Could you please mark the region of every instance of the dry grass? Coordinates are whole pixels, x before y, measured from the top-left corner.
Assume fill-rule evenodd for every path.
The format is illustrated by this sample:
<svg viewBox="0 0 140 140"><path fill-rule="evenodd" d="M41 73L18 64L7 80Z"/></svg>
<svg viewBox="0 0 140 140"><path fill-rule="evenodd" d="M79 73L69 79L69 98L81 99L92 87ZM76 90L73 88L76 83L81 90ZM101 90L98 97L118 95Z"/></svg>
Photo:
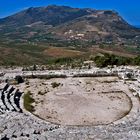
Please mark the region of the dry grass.
<svg viewBox="0 0 140 140"><path fill-rule="evenodd" d="M58 47L60 48L56 47L50 47L44 51L44 55L45 54L51 57L58 57L56 58L61 57L72 57L81 56L85 53L80 51L74 50L69 50L65 48L62 48Z"/></svg>
<svg viewBox="0 0 140 140"><path fill-rule="evenodd" d="M24 105L25 109L31 112L32 112L36 111L34 110L34 106L31 104L35 102L35 100L31 97L31 93L30 92L26 92L28 93L24 94Z"/></svg>

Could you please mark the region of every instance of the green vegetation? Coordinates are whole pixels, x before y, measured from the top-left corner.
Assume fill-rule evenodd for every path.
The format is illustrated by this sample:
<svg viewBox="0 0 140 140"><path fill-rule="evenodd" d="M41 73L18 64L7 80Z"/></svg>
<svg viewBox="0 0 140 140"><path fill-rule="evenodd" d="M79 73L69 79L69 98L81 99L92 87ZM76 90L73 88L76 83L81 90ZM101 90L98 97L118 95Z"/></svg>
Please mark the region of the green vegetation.
<svg viewBox="0 0 140 140"><path fill-rule="evenodd" d="M135 58L129 58L118 56L113 55L109 54L105 54L102 56L96 56L94 59L94 63L95 61L96 66L101 67L105 67L109 65L113 65L111 66L115 65L119 66L120 65L140 65L140 56L139 56Z"/></svg>
<svg viewBox="0 0 140 140"><path fill-rule="evenodd" d="M134 58L134 63L135 65L139 65L140 67L140 56L136 56L138 57Z"/></svg>
<svg viewBox="0 0 140 140"><path fill-rule="evenodd" d="M23 80L22 76L16 76L15 79L17 82L19 84L24 82L24 78Z"/></svg>
<svg viewBox="0 0 140 140"><path fill-rule="evenodd" d="M31 112L34 112L35 110L32 104L33 103L36 101L31 97L31 93L29 91L24 95L23 99L24 97L24 105L25 109Z"/></svg>
<svg viewBox="0 0 140 140"><path fill-rule="evenodd" d="M0 53L1 51L0 60L0 65L11 66L29 66L33 65L32 69L29 70L36 70L36 66L39 65L44 65L50 69L59 69L60 65L64 65L67 67L75 68L79 68L83 66L83 61L88 60L91 58L89 56L93 55L92 61L93 59L98 67L104 67L108 65L125 65L129 64L136 65L140 65L140 56L137 57L133 59L130 57L136 56L135 54L130 55L127 55L128 51L123 50L122 52L120 51L116 53L114 52L121 49L119 48L113 44L107 46L107 45L103 44L99 46L100 50L96 51L97 48L92 47L93 51L91 52L89 48L91 43L89 42L83 42L79 46L79 42L77 41L68 42L64 41L59 41L55 40L50 43L49 42L41 43L35 42L31 42L27 41L26 43L20 42L11 42L13 43L7 42L7 44L1 41L0 48ZM115 55L104 54L109 52L107 52L110 48ZM103 56L94 56L99 53L100 53L105 55ZM121 54L118 53L121 52ZM131 47L126 47L129 48Z"/></svg>
<svg viewBox="0 0 140 140"><path fill-rule="evenodd" d="M49 6L44 9L40 7L38 8L30 8L25 11L21 11L20 14L16 14L6 18L0 21L1 28L0 29L0 65L10 66L14 66L16 65L21 66L25 66L34 65L33 70L36 70L36 65L50 65L48 66L57 65L63 65L70 66L72 63L72 67L80 67L82 63L76 63L75 59L83 58L85 54L88 56L93 54L111 52L116 55L122 56L131 57L129 54L135 55L140 54L140 30L132 27L127 24L122 20L117 20L121 18L118 14L112 11L104 11L96 20L93 16L89 18L88 16L96 13L94 10L89 12L85 9L81 9L73 8L62 6ZM96 63L100 66L106 65L106 62L111 65L116 64L118 65L130 63L129 59L119 58L110 58L105 56L105 59L100 57L96 58ZM140 64L139 59L135 59L134 64ZM84 37L78 37L78 34L83 34L84 31ZM102 29L102 26L104 21L106 23ZM51 11L51 14L45 11L47 10ZM109 35L104 35L107 31ZM93 28L98 30L92 31ZM68 32L72 30L72 33ZM103 61L102 64L99 62ZM94 50L91 52L92 48ZM94 20L94 24L92 24ZM100 51L98 50L100 47ZM33 25L29 26L26 25ZM110 59L112 60L105 60Z"/></svg>
<svg viewBox="0 0 140 140"><path fill-rule="evenodd" d="M37 68L34 66L39 65L49 65L64 64L68 64L72 62L74 60L72 59L77 59L77 57L81 57L82 57L83 51L80 51L76 49L75 50L71 49L66 49L64 48L63 52L62 52L61 53L59 57L57 56L57 52L60 52L59 47L56 48L55 47L59 44L60 44L61 50L62 51L62 48L63 47L66 47L69 46L69 43L65 42L60 43L56 41L49 43L41 43L29 42L25 43L19 42L11 42L13 43L7 42L7 44L1 42L0 47L0 53L1 51L0 60L0 65L9 66L25 66L34 65L33 70L34 70ZM55 48L55 49L52 50L54 51L49 53L48 49L51 45L51 48ZM78 56L77 55L77 51L79 51L79 52ZM56 52L56 56L55 54Z"/></svg>
<svg viewBox="0 0 140 140"><path fill-rule="evenodd" d="M52 87L55 88L61 85L60 84L60 83L53 82L52 84L51 82Z"/></svg>
<svg viewBox="0 0 140 140"><path fill-rule="evenodd" d="M72 58L68 57L64 58L56 58L49 61L47 62L50 64L68 64L72 62L74 60Z"/></svg>

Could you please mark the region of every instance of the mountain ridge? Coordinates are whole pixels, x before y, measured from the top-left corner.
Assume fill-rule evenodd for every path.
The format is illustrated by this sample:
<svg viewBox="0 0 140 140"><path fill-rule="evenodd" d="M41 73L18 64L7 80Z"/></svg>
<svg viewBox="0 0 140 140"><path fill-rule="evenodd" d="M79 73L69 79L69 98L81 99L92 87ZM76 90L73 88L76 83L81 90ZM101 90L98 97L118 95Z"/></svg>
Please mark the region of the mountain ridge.
<svg viewBox="0 0 140 140"><path fill-rule="evenodd" d="M116 11L106 10L98 10L87 8L74 8L67 6L62 6L50 5L46 7L31 7L27 9L17 13L11 16L5 17L7 18L0 19L0 31L1 31L0 35L2 38L2 36L10 40L14 40L16 39L15 35L16 35L18 40L22 39L23 40L27 40L25 41L31 40L36 36L38 35L47 36L47 34L52 34L55 36L52 38L59 38L63 40L72 39L77 39L85 41L86 40L93 40L98 42L96 43L103 42L121 42L121 40L124 44L127 40L127 39L131 40L136 43L137 42L137 38L140 38L140 30L128 24ZM72 31L71 27L75 30L77 29L76 24L80 27L81 25L81 30L84 29L84 32L79 30L73 34L69 34L68 32ZM84 34L85 37L82 37L82 34ZM66 30L63 33L62 30ZM87 25L88 27L90 29L87 29ZM57 32L54 31L57 30ZM70 29L68 30L65 29Z"/></svg>

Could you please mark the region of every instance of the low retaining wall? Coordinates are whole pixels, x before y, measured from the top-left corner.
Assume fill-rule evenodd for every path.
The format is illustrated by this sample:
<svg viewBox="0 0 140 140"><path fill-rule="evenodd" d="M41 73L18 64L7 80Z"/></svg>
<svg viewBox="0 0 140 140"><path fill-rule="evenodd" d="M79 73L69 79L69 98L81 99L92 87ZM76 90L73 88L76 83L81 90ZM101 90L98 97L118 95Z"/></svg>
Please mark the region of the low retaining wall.
<svg viewBox="0 0 140 140"><path fill-rule="evenodd" d="M66 78L68 76L64 75L46 75L48 74L42 75L40 75L36 74L38 75L23 75L23 78L36 78L45 79L58 78Z"/></svg>
<svg viewBox="0 0 140 140"><path fill-rule="evenodd" d="M76 74L72 76L75 77L100 77L113 76L118 76L118 74L108 73L103 73L99 74L93 73L94 74L89 73L89 74L84 73L82 74Z"/></svg>

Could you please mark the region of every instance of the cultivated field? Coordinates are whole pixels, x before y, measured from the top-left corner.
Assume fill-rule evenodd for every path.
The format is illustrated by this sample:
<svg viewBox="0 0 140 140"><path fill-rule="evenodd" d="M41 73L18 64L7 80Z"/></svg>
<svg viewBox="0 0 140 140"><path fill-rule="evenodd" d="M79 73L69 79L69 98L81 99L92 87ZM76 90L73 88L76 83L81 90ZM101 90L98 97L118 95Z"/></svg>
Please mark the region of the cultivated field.
<svg viewBox="0 0 140 140"><path fill-rule="evenodd" d="M84 52L75 50L70 50L66 48L58 47L50 47L44 51L44 55L45 54L48 56L59 58L60 57L74 57L81 56L85 53Z"/></svg>

